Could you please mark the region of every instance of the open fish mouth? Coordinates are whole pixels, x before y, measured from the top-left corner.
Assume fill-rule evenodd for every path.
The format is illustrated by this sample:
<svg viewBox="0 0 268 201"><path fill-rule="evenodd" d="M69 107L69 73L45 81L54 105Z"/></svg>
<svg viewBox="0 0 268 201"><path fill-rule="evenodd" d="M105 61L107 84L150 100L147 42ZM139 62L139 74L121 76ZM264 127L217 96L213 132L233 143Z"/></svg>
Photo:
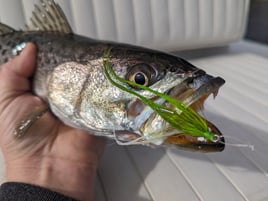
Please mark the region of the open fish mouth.
<svg viewBox="0 0 268 201"><path fill-rule="evenodd" d="M162 119L154 112L147 108L147 113L144 109L142 113L143 118L136 118L141 122L137 122L137 124L140 128L140 132L144 135L146 140L152 144L163 144L169 146L174 146L178 148L192 151L207 152L218 152L223 151L225 146L225 142L224 138L222 134L216 126L208 120L204 119L208 126L209 131L213 133L215 137L211 140L206 138L202 136L198 137L193 136L186 133L182 133L173 127ZM189 79L179 85L172 88L166 94L182 102L197 112L199 112L203 109L203 105L208 96L213 95L215 99L219 89L225 82L222 78L216 76L216 78L206 74L204 74L192 80L190 80L191 84L189 84ZM161 98L153 100L164 105L165 104ZM156 133L161 133L160 135L154 134Z"/></svg>
<svg viewBox="0 0 268 201"><path fill-rule="evenodd" d="M203 106L206 99L212 94L214 98L217 96L219 88L226 82L222 78L218 77L213 77L206 74L196 79L198 80L193 81L193 86L197 81L197 85L201 85L197 89L193 90L192 88L183 87L179 91L176 87L172 89L169 95L177 99L182 101L187 105L191 107L197 112L203 110ZM215 136L213 140L209 140L203 137L195 137L182 133L176 133L166 138L165 144L174 145L179 147L183 149L189 149L193 151L198 151L211 152L220 151L224 150L225 145L225 141L223 135L215 125L208 120L206 120L209 129Z"/></svg>

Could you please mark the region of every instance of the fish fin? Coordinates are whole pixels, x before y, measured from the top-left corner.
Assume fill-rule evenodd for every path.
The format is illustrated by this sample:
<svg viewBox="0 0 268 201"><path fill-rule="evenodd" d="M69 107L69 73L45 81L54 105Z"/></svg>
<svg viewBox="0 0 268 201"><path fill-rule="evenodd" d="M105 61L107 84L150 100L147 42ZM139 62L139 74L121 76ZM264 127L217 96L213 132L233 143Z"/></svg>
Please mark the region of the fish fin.
<svg viewBox="0 0 268 201"><path fill-rule="evenodd" d="M0 35L2 35L10 33L17 31L16 30L4 24L0 23Z"/></svg>
<svg viewBox="0 0 268 201"><path fill-rule="evenodd" d="M33 13L32 11L32 16L30 19L30 23L26 25L26 31L49 31L65 33L67 34L72 33L72 30L70 25L63 11L59 5L52 0L40 0L38 4L36 4Z"/></svg>

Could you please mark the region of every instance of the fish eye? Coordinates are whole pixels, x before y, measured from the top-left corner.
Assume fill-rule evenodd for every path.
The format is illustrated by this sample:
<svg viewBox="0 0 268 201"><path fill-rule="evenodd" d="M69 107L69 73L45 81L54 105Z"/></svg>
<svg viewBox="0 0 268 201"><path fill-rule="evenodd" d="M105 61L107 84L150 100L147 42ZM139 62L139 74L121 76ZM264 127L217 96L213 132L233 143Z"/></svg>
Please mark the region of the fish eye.
<svg viewBox="0 0 268 201"><path fill-rule="evenodd" d="M138 72L129 77L129 81L136 82L134 83L138 84L145 86L148 86L149 82L149 80L147 76L142 72Z"/></svg>
<svg viewBox="0 0 268 201"><path fill-rule="evenodd" d="M126 76L126 79L137 84L145 86L148 86L153 83L151 82L154 80L152 80L155 75L155 71L150 65L146 64L136 64L136 65L131 67L128 72Z"/></svg>

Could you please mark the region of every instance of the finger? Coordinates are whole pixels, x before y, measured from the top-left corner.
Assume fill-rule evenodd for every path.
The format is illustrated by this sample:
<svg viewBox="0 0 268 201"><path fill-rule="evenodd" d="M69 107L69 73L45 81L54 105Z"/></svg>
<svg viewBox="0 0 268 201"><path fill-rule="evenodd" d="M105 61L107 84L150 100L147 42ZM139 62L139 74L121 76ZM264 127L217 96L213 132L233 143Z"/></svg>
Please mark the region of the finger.
<svg viewBox="0 0 268 201"><path fill-rule="evenodd" d="M0 101L5 100L8 98L15 98L18 94L22 94L22 92L26 92L30 90L31 90L31 88L30 83L28 78L33 74L35 65L36 55L36 48L34 44L30 43L29 43L20 54L20 55L16 57L12 60L7 63L6 63L1 67L0 76L0 84L1 94Z"/></svg>
<svg viewBox="0 0 268 201"><path fill-rule="evenodd" d="M20 77L24 77L27 78L31 76L33 74L35 66L36 54L36 47L35 45L31 43L27 43L26 47L23 50L20 54L20 55L14 58L14 59L7 63L5 67L10 71L16 75Z"/></svg>

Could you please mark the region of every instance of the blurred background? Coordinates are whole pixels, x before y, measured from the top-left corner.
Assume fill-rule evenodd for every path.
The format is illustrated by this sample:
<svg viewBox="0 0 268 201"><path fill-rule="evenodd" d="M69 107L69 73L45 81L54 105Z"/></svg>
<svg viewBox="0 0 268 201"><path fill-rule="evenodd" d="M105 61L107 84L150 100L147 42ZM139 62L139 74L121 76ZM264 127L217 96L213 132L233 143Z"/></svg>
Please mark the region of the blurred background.
<svg viewBox="0 0 268 201"><path fill-rule="evenodd" d="M261 43L268 43L268 0L252 0L250 5L250 9L249 13L247 30L246 33L245 37L248 39L260 42Z"/></svg>

